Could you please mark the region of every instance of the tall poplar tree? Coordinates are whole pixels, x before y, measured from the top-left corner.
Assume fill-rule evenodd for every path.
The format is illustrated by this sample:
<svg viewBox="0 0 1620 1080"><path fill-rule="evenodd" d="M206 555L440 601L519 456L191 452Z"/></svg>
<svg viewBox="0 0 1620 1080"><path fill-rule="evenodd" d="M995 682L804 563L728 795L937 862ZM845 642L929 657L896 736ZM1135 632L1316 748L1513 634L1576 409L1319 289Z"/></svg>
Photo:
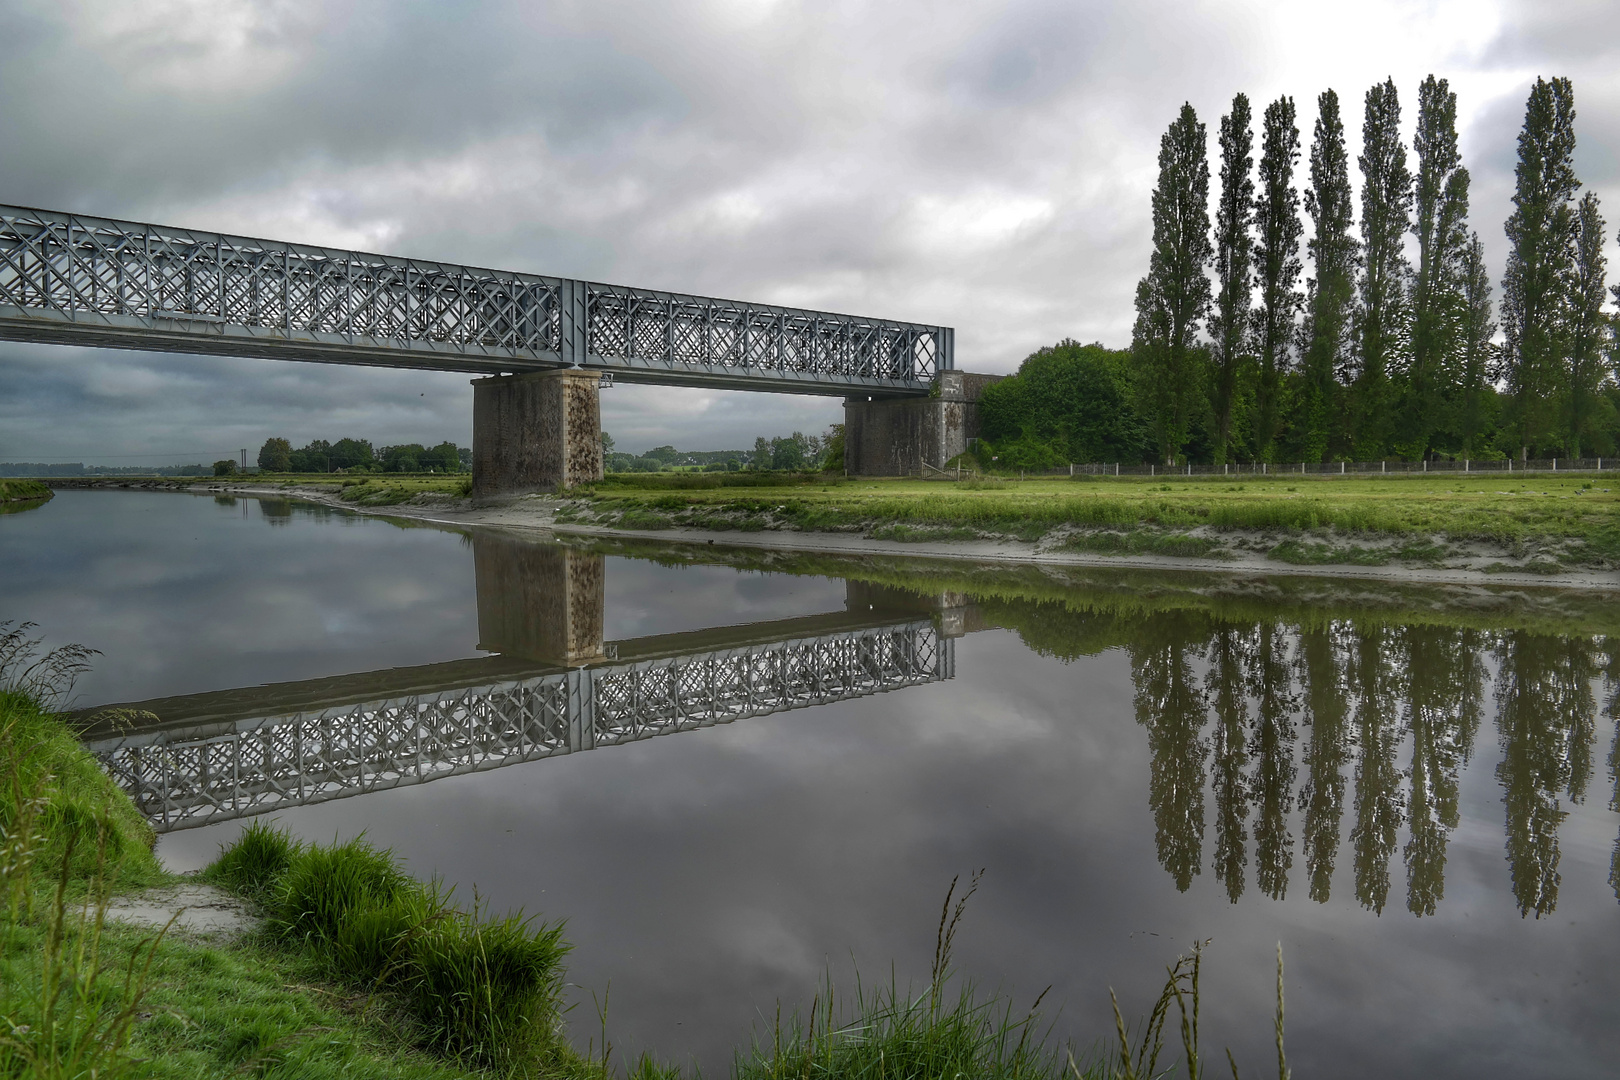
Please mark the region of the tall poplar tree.
<svg viewBox="0 0 1620 1080"><path fill-rule="evenodd" d="M1577 217L1576 259L1569 285L1568 349L1564 367L1565 446L1570 457L1579 458L1596 413L1601 385L1604 379L1604 353L1609 333L1609 320L1602 308L1606 298L1605 222L1601 215L1597 195L1589 190L1579 203Z"/></svg>
<svg viewBox="0 0 1620 1080"><path fill-rule="evenodd" d="M1355 272L1360 260L1358 244L1350 232L1353 211L1344 133L1337 94L1330 89L1320 95L1310 157L1311 187L1305 195L1306 209L1312 220L1314 234L1308 244L1316 275L1308 283L1307 316L1303 332L1303 389L1301 393L1298 440L1303 461L1325 461L1332 437L1333 419L1338 397L1335 376L1350 363L1350 334L1355 294Z"/></svg>
<svg viewBox="0 0 1620 1080"><path fill-rule="evenodd" d="M1352 400L1352 451L1359 461L1383 458L1393 433L1390 386L1391 372L1404 370L1408 339L1406 321L1406 286L1409 269L1404 250L1404 238L1409 229L1413 192L1406 148L1400 137L1400 109L1397 91L1391 78L1366 92L1362 152L1358 161L1363 180L1361 192L1361 230L1364 256L1355 326L1357 343Z"/></svg>
<svg viewBox="0 0 1620 1080"><path fill-rule="evenodd" d="M1556 402L1566 341L1567 282L1573 272L1576 253L1577 219L1573 200L1580 185L1573 168L1575 114L1572 85L1567 78L1537 79L1528 98L1524 126L1519 137L1513 213L1504 227L1511 246L1503 283L1502 317L1504 336L1502 372L1512 399L1512 421L1522 458L1551 439L1556 428Z"/></svg>
<svg viewBox="0 0 1620 1080"><path fill-rule="evenodd" d="M1253 249L1250 228L1254 213L1253 146L1250 103L1246 95L1238 92L1233 99L1231 112L1222 118L1220 128L1221 165L1220 170L1221 187L1216 217L1214 260L1217 290L1209 330L1214 343L1211 397L1215 426L1214 464L1225 464L1228 460L1240 372L1247 355Z"/></svg>
<svg viewBox="0 0 1620 1080"><path fill-rule="evenodd" d="M1462 334L1465 306L1463 278L1470 238L1467 226L1470 176L1461 163L1456 130L1456 96L1445 80L1429 75L1420 86L1418 123L1413 144L1417 160L1413 230L1417 238L1418 264L1412 280L1410 353L1397 449L1410 458L1427 457L1434 427L1442 412L1442 401L1466 391L1462 385L1447 377L1457 375L1455 360L1463 344Z"/></svg>
<svg viewBox="0 0 1620 1080"><path fill-rule="evenodd" d="M1456 424L1463 455L1469 459L1481 450L1491 419L1486 412L1491 383L1499 376L1495 340L1497 325L1492 316L1491 295L1492 288L1481 241L1474 233L1463 253L1459 274L1462 304L1458 327L1458 346L1453 356L1447 380L1457 391Z"/></svg>
<svg viewBox="0 0 1620 1080"><path fill-rule="evenodd" d="M1193 404L1199 391L1194 344L1198 328L1209 307L1211 290L1205 270L1212 256L1208 210L1209 172L1206 151L1206 129L1188 102L1161 139L1158 183L1152 197L1153 249L1149 271L1137 287L1133 350L1144 379L1159 456L1165 463L1173 463L1188 439Z"/></svg>
<svg viewBox="0 0 1620 1080"><path fill-rule="evenodd" d="M1275 443L1278 431L1281 379L1291 365L1291 356L1302 299L1297 286L1303 269L1298 250L1303 227L1299 217L1300 194L1293 183L1293 172L1300 156L1300 141L1293 99L1281 97L1266 107L1254 220L1257 238L1253 264L1260 297L1253 318L1253 347L1259 362L1254 440L1256 458L1267 461L1275 460Z"/></svg>

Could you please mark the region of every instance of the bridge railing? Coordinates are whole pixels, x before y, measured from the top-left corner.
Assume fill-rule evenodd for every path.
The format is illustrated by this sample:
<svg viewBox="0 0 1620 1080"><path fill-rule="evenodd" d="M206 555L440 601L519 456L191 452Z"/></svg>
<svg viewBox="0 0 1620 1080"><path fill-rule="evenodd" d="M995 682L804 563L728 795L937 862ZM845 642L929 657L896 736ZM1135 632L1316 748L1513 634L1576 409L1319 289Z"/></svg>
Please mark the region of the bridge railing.
<svg viewBox="0 0 1620 1080"><path fill-rule="evenodd" d="M101 346L488 372L534 370L577 365L615 371L630 381L769 386L819 393L858 391L922 392L939 371L953 367L953 333L949 328L610 285L0 205L0 337Z"/></svg>

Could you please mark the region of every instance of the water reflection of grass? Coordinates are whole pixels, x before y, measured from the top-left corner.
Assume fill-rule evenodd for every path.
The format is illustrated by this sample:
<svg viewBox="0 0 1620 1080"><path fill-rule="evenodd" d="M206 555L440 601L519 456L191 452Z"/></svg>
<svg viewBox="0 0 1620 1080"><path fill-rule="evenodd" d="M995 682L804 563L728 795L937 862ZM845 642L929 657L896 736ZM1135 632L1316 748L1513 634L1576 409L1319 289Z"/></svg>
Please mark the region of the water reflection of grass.
<svg viewBox="0 0 1620 1080"><path fill-rule="evenodd" d="M980 607L992 607L1009 628L1061 618L1184 612L1237 621L1284 621L1315 628L1342 619L1497 630L1513 629L1559 634L1620 634L1620 608L1612 594L1589 590L1453 585L1413 582L1158 571L1144 567L1008 566L911 556L772 551L743 548L674 546L651 539L579 540L588 549L637 557L666 565L717 564L741 569L841 578L929 596L956 592Z"/></svg>

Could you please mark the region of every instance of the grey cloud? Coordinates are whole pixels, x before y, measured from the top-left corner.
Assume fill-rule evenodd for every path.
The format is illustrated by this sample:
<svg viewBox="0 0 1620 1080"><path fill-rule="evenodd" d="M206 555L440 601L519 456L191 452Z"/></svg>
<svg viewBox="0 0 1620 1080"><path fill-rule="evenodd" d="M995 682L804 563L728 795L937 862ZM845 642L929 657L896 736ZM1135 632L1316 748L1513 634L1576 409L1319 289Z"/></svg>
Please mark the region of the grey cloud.
<svg viewBox="0 0 1620 1080"><path fill-rule="evenodd" d="M1148 196L1159 134L1185 99L1213 129L1237 89L1262 102L1281 90L1296 97L1307 142L1317 84L1277 83L1278 65L1311 42L1267 38L1282 13L1153 2L837 5L407 3L204 5L172 0L167 22L137 1L78 8L15 0L0 18L0 199L310 242L955 325L961 367L1006 372L1033 348L1066 335L1124 345L1132 322L1132 292L1149 254ZM1438 74L1567 69L1577 76L1584 176L1592 187L1612 186L1620 104L1590 43L1614 17L1594 5L1561 22L1526 4L1509 11L1502 40L1457 67L1453 45L1435 44ZM317 369L295 376L199 358L177 368L142 360L157 378L201 369L242 384L262 414L231 417L236 427L323 428L341 394L361 413L374 400L378 439L404 437L389 404L396 376ZM608 426L655 445L777 433L768 423L815 429L839 414L837 402L759 398L757 407L724 405L727 395L625 392L608 407ZM1475 176L1475 222L1498 262L1525 84L1489 100L1466 101L1468 163ZM140 426L193 423L180 382L172 398L157 397L91 429L61 416L30 428L8 418L0 442L13 446L27 430L115 453ZM39 377L14 349L0 348L0 378L8 385ZM1362 86L1338 85L1351 115L1353 144ZM466 405L465 379L445 378L444 401ZM1416 80L1400 78L1411 124Z"/></svg>

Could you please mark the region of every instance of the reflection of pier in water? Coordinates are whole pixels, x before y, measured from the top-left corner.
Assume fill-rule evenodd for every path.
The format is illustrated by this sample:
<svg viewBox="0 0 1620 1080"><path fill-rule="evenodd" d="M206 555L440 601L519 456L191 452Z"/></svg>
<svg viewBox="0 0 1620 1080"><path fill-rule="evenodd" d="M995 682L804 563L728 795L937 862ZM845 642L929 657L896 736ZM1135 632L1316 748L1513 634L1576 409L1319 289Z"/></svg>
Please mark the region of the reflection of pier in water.
<svg viewBox="0 0 1620 1080"><path fill-rule="evenodd" d="M955 622L949 604L850 583L844 612L612 642L603 641L604 574L601 556L479 535L474 541L481 647L500 656L119 705L120 715L151 714L136 720L102 720L84 732L85 743L162 833L276 810L850 699L953 677Z"/></svg>

